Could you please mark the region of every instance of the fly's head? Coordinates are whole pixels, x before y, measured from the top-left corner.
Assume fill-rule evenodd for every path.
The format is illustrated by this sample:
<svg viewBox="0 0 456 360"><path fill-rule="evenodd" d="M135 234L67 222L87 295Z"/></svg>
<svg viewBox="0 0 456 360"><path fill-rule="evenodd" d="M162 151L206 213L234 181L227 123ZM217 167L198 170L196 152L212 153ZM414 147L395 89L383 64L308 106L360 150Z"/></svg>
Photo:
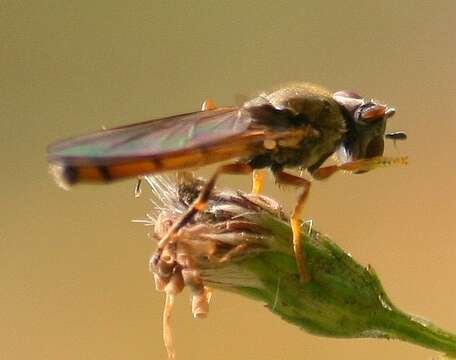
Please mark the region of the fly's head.
<svg viewBox="0 0 456 360"><path fill-rule="evenodd" d="M384 138L391 134L385 134L387 121L395 114L395 109L388 105L382 104L375 100L365 98L351 91L344 90L333 93L333 98L341 107L347 122L347 131L341 148L338 154L343 162L382 156L384 151ZM406 139L405 133L401 133Z"/></svg>

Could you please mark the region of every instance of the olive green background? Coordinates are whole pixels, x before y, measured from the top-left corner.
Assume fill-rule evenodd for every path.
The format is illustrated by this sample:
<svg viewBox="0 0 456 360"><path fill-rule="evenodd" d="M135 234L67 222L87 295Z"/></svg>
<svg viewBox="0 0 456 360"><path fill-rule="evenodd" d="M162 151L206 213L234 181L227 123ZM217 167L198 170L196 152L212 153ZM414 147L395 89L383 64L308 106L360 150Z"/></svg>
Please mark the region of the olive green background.
<svg viewBox="0 0 456 360"><path fill-rule="evenodd" d="M151 207L148 190L141 199L133 199L134 180L106 186L80 186L67 193L56 187L47 172L45 146L53 140L93 130L197 109L206 96L223 105L234 103L236 94L254 95L261 91L296 79L318 83L334 90L350 88L394 105L399 110L388 126L390 130L406 129L410 140L395 147L390 141L385 152L390 155L410 155L410 166L384 169L360 176L339 174L329 181L314 184L305 217L314 219L316 227L328 233L364 264L372 264L383 280L387 291L398 306L456 332L456 201L456 175L454 151L456 138L455 1L319 1L272 2L214 1L173 2L145 1L0 1L0 158L1 162L0 273L0 359L165 359L160 330L163 294L155 292L147 264L155 245L146 236L148 229L129 220L142 218ZM395 341L326 339L312 336L276 318L259 303L216 291L208 320L193 321L186 293L178 299L173 320L178 359L431 359L436 353ZM279 191L269 179L266 191L290 208L296 195L295 190ZM248 189L250 183L247 177L225 177L220 184ZM199 172L207 177L212 168Z"/></svg>

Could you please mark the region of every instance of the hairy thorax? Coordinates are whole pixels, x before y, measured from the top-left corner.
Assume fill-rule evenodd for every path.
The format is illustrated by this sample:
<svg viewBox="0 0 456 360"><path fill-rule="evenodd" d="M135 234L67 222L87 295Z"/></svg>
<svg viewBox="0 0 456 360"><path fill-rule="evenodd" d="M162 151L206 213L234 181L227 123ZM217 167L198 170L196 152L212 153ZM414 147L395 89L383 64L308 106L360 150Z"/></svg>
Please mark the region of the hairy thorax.
<svg viewBox="0 0 456 360"><path fill-rule="evenodd" d="M270 167L274 170L290 167L300 167L311 170L319 167L339 146L345 130L345 121L339 106L334 100L329 92L323 88L308 84L296 84L268 94L264 94L244 105L247 110L251 112L254 119L253 123L257 126L263 126L272 131L293 131L297 133L302 133L302 136L282 140L265 142L258 153L247 160L254 168ZM311 131L301 131L305 129Z"/></svg>

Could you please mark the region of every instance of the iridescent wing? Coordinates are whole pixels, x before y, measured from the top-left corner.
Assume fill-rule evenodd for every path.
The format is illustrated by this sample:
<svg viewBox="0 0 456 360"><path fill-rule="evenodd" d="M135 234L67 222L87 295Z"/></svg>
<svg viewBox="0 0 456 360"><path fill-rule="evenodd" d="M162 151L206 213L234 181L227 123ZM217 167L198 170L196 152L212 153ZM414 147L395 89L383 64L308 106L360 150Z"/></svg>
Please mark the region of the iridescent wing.
<svg viewBox="0 0 456 360"><path fill-rule="evenodd" d="M48 157L53 173L67 186L79 182L103 182L158 172L199 166L247 155L252 151L253 146L267 138L267 132L251 128L252 120L250 113L242 108L228 107L179 115L115 128L57 142L48 147Z"/></svg>

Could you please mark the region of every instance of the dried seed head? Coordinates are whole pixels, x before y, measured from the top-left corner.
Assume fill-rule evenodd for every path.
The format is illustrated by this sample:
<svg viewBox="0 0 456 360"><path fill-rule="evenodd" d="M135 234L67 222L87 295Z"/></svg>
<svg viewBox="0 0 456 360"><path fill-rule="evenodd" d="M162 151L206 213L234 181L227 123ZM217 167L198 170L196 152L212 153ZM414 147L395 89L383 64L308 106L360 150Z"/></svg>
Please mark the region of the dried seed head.
<svg viewBox="0 0 456 360"><path fill-rule="evenodd" d="M261 213L267 212L281 218L285 218L279 203L260 195L247 194L237 191L226 190L222 191L214 190L211 194L206 211L196 214L193 220L179 231L173 240L167 244L165 248L153 255L150 262L150 267L154 275L156 289L166 293L167 299L164 312L164 340L170 358L174 357L170 323L171 309L174 297L187 286L191 293L192 313L195 318L203 318L208 315L211 292L206 284L229 286L239 285L243 282L248 285L258 285L258 281L245 270L235 266L236 261L268 249L270 241L268 232L258 220ZM143 222L154 227L154 238L160 240L193 202L198 196L205 182L189 173L179 173L175 183L165 176L144 177L156 195L158 203L154 202L156 210Z"/></svg>
<svg viewBox="0 0 456 360"><path fill-rule="evenodd" d="M160 280L156 280L158 288L166 288L166 282L171 280L171 274L178 272L182 273L183 283L190 288L192 292L198 292L204 287L203 281L219 283L218 279L214 279L212 269L225 267L228 261L232 262L268 247L268 233L257 220L259 215L264 211L280 217L285 218L278 203L266 197L227 190L221 191L215 190L211 195L207 208L204 212L198 213L190 223L180 230L174 240L167 245L160 254L155 254L151 263L151 269ZM197 197L204 184L204 180L199 179L188 173L179 173L176 186L167 178L162 176L146 177L146 180L159 198L160 204L156 204L159 210L149 216L154 227L154 236L157 240L164 236L172 225L183 213ZM198 275L183 275L197 271ZM195 287L196 278L201 286ZM210 274L205 278L205 274Z"/></svg>

